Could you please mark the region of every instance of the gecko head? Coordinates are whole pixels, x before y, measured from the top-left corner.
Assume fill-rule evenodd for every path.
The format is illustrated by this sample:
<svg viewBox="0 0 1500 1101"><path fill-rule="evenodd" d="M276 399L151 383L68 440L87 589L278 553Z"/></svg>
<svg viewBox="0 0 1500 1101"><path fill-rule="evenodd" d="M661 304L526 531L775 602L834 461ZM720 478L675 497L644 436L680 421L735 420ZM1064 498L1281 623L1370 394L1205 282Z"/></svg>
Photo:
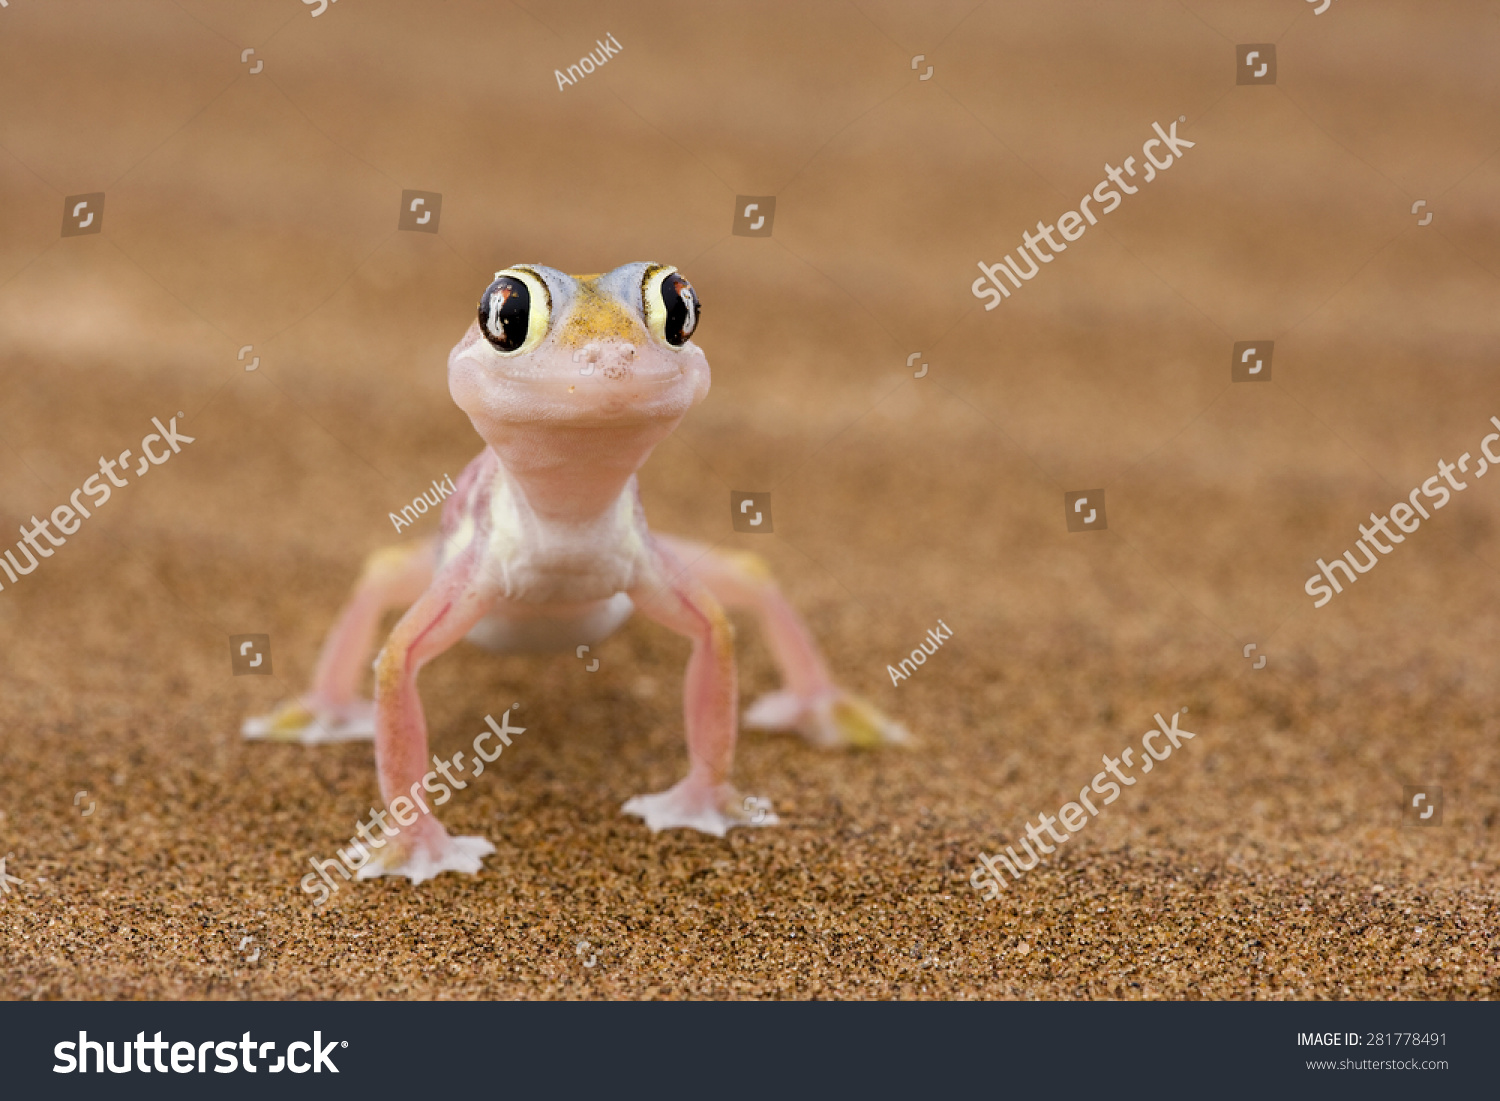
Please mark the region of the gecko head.
<svg viewBox="0 0 1500 1101"><path fill-rule="evenodd" d="M513 425L616 425L674 423L708 392L711 372L704 354L691 342L700 317L699 299L690 284L671 266L637 261L604 274L573 276L542 265L523 264L499 271L479 299L477 319L449 356L449 393L487 439Z"/></svg>

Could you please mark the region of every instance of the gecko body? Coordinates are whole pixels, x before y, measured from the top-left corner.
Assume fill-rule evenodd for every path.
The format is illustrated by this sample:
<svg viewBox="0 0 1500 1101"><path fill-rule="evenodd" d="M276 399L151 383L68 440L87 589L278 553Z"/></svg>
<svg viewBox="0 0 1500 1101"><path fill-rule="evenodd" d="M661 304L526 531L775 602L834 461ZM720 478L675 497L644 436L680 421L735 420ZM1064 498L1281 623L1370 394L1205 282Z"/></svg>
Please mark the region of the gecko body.
<svg viewBox="0 0 1500 1101"><path fill-rule="evenodd" d="M798 730L818 745L867 745L908 740L904 728L834 683L810 633L758 558L651 532L635 477L653 449L709 391L707 358L693 342L701 308L693 287L671 266L637 262L604 274L573 276L538 264L501 270L480 298L478 317L448 356L449 390L486 444L445 499L439 535L375 552L325 642L308 693L244 724L245 736L311 742L373 737L382 798L388 803L419 787L430 773L426 723L415 679L421 667L463 639L502 653L566 650L603 640L636 611L692 641L683 695L689 774L667 791L633 797L622 807L654 831L685 826L721 836L732 827L776 824L767 800L743 798L729 780L737 734L737 680L728 608L745 608L759 619L785 684L746 711L746 726ZM446 870L475 873L494 846L484 838L451 836L424 803L422 814L359 870L359 876L405 875L416 883ZM374 701L356 695L383 614L406 608L375 661Z"/></svg>

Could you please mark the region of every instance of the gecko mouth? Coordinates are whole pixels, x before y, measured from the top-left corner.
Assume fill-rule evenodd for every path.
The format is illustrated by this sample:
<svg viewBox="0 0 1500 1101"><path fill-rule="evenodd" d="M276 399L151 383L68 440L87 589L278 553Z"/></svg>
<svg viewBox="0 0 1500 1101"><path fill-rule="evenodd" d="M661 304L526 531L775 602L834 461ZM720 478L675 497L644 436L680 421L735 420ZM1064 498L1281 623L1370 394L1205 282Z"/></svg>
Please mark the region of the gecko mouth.
<svg viewBox="0 0 1500 1101"><path fill-rule="evenodd" d="M681 377L682 373L680 366L670 361L659 361L648 366L641 356L637 345L618 341L590 341L572 352L571 360L579 379L596 379L608 382L669 382Z"/></svg>
<svg viewBox="0 0 1500 1101"><path fill-rule="evenodd" d="M515 397L497 403L504 410L497 419L502 421L543 422L558 424L644 424L680 418L694 403L694 389L684 370L675 365L652 365L651 370L620 365L596 366L591 372L567 371L562 375L510 370L509 363L503 371L505 386Z"/></svg>
<svg viewBox="0 0 1500 1101"><path fill-rule="evenodd" d="M574 378L549 380L543 388L562 405L576 410L581 417L600 416L648 419L679 414L691 401L690 388L684 386L685 374L675 367L657 368L649 372L617 365L598 369L592 373Z"/></svg>
<svg viewBox="0 0 1500 1101"><path fill-rule="evenodd" d="M585 393L600 394L615 387L646 387L654 389L673 385L685 377L684 371L676 365L657 366L647 369L638 364L585 364L574 370L557 373L538 370L513 369L508 363L499 372L506 382L547 392Z"/></svg>
<svg viewBox="0 0 1500 1101"><path fill-rule="evenodd" d="M700 352L665 352L633 340L593 338L574 346L563 345L537 356L502 357L489 354L489 344L478 338L456 347L450 358L450 389L459 407L491 423L618 424L653 422L682 416L708 390L708 375Z"/></svg>
<svg viewBox="0 0 1500 1101"><path fill-rule="evenodd" d="M528 367L516 362L503 362L493 366L509 382L552 389L560 387L569 393L584 393L621 384L655 387L673 384L683 379L685 372L682 364L639 356L637 349L630 345L600 348L592 344L572 352L571 361L562 371L540 367Z"/></svg>

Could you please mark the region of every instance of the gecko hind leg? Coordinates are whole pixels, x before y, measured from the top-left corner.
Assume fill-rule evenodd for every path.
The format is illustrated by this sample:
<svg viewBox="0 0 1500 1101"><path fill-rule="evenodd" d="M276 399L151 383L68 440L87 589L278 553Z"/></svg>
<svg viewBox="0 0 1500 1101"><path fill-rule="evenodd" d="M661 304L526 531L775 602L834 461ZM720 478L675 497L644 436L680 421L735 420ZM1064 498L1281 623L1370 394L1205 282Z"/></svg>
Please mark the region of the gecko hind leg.
<svg viewBox="0 0 1500 1101"><path fill-rule="evenodd" d="M744 712L745 727L772 730L796 730L814 745L872 747L884 744L910 744L911 736L903 725L889 718L867 701L835 685L825 662L805 623L781 593L763 559L754 553L718 550L696 542L665 536L657 536L725 608L750 610L757 616L784 682L782 689L764 695Z"/></svg>
<svg viewBox="0 0 1500 1101"><path fill-rule="evenodd" d="M370 554L351 596L323 644L310 690L299 698L284 701L269 714L245 719L240 730L246 739L318 744L373 739L375 735L374 704L356 695L360 678L369 665L382 615L394 608L409 606L425 591L433 576L436 553L435 543L432 539L385 548Z"/></svg>

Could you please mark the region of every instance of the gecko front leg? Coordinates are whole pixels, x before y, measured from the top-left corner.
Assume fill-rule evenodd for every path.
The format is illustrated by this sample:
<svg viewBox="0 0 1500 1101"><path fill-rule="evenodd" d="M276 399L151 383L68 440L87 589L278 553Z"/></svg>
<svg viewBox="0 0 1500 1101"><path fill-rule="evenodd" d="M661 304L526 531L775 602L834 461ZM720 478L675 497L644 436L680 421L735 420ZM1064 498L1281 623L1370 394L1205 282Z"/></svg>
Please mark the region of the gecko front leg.
<svg viewBox="0 0 1500 1101"><path fill-rule="evenodd" d="M642 817L652 832L685 826L721 837L735 825L774 825L778 820L765 800L757 800L752 808L729 781L737 735L737 684L732 627L713 594L662 543L652 540L647 582L628 593L640 613L692 640L684 687L684 715L690 762L689 775L665 792L633 797L623 805L622 812Z"/></svg>
<svg viewBox="0 0 1500 1101"><path fill-rule="evenodd" d="M421 667L460 640L493 605L496 593L484 564L482 540L476 540L437 571L432 583L398 623L376 661L375 737L380 789L399 833L376 851L358 873L360 880L382 875L405 875L417 884L446 870L478 873L484 856L495 852L493 844L481 837L453 837L437 820L422 793L424 777L430 776L427 730L416 680ZM410 807L398 815L396 804Z"/></svg>

